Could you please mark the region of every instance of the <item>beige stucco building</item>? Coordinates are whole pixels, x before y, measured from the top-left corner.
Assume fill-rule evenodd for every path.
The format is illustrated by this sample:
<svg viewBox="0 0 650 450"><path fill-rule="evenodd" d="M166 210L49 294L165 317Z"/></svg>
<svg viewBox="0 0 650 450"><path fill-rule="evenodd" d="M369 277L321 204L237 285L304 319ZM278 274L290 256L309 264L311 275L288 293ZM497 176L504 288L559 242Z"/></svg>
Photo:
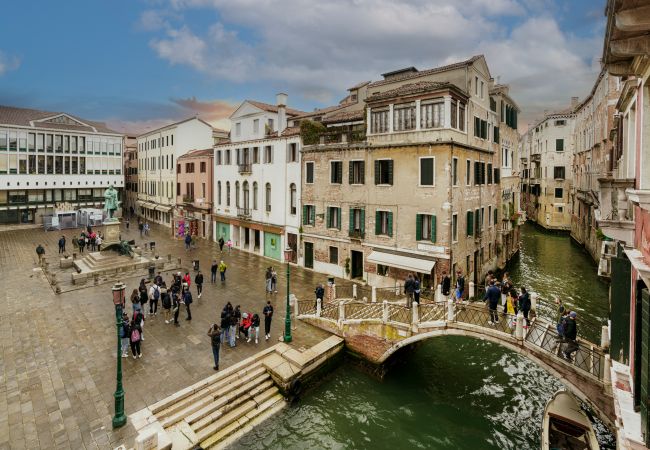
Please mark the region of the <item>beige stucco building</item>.
<svg viewBox="0 0 650 450"><path fill-rule="evenodd" d="M136 136L125 136L124 141L124 174L125 178L124 187L124 195L122 203L123 217L129 217L135 214L137 208L138 188L138 163L137 140Z"/></svg>
<svg viewBox="0 0 650 450"><path fill-rule="evenodd" d="M211 239L212 232L213 182L213 149L211 148L200 150L192 150L179 157L176 164L176 206L174 210L173 224L172 228L175 237L181 238L188 233L192 236Z"/></svg>

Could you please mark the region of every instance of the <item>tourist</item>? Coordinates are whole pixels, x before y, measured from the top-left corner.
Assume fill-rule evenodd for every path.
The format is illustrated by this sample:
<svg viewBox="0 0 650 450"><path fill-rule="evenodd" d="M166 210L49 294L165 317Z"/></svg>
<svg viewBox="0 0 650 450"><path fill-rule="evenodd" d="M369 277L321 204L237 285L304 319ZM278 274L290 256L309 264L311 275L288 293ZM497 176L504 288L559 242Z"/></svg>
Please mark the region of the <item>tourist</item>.
<svg viewBox="0 0 650 450"><path fill-rule="evenodd" d="M140 299L140 294L138 290L134 289L132 292L130 299L132 303L132 309L134 313L137 310L141 310Z"/></svg>
<svg viewBox="0 0 650 450"><path fill-rule="evenodd" d="M404 283L404 291L406 294L407 298L406 307L409 308L412 306L413 296L414 287L413 284L413 277L412 273L409 273Z"/></svg>
<svg viewBox="0 0 650 450"><path fill-rule="evenodd" d="M323 304L324 295L325 291L323 286L321 282L316 286L315 290L316 304L315 309L317 309L318 301L320 298L321 302L321 308Z"/></svg>
<svg viewBox="0 0 650 450"><path fill-rule="evenodd" d="M141 222L139 222L138 226L141 238L142 236L143 238L144 228L144 224Z"/></svg>
<svg viewBox="0 0 650 450"><path fill-rule="evenodd" d="M172 293L172 306L173 318L173 322L175 326L179 327L180 325L178 321L180 309L180 292L181 291L177 290Z"/></svg>
<svg viewBox="0 0 650 450"><path fill-rule="evenodd" d="M490 282L494 277L493 271L492 270L488 270L488 271L485 278L484 286L486 290L489 286Z"/></svg>
<svg viewBox="0 0 650 450"><path fill-rule="evenodd" d="M224 283L226 280L226 273L227 267L226 263L222 260L221 260L219 265L218 268L220 275L221 282Z"/></svg>
<svg viewBox="0 0 650 450"><path fill-rule="evenodd" d="M128 217L125 222L126 226L127 233L129 231L130 223L130 221Z"/></svg>
<svg viewBox="0 0 650 450"><path fill-rule="evenodd" d="M130 325L130 341L132 353L134 359L142 357L141 347L142 335L142 330L141 325L143 322L137 318L142 317L138 314L136 319L136 313Z"/></svg>
<svg viewBox="0 0 650 450"><path fill-rule="evenodd" d="M192 319L191 314L191 310L190 305L191 305L193 301L189 286L187 286L184 293L183 294L183 298L182 300L185 305L187 314L186 320L191 321Z"/></svg>
<svg viewBox="0 0 650 450"><path fill-rule="evenodd" d="M267 295L271 293L272 291L272 269L270 266L266 269L265 278L265 290Z"/></svg>
<svg viewBox="0 0 650 450"><path fill-rule="evenodd" d="M567 319L565 323L564 334L564 339L567 344L563 352L565 359L572 361L571 355L579 349L576 339L577 339L577 324L576 322L577 314L575 311L571 311L568 316L568 321Z"/></svg>
<svg viewBox="0 0 650 450"><path fill-rule="evenodd" d="M149 236L150 226L148 222L147 221L144 225L144 232L145 236Z"/></svg>
<svg viewBox="0 0 650 450"><path fill-rule="evenodd" d="M157 315L158 302L160 298L161 294L160 288L158 284L152 283L149 294L149 311L150 315Z"/></svg>
<svg viewBox="0 0 650 450"><path fill-rule="evenodd" d="M149 298L148 292L145 284L144 289L141 289L139 293L140 296L141 312L144 317L146 314L146 308Z"/></svg>
<svg viewBox="0 0 650 450"><path fill-rule="evenodd" d="M271 288L274 293L277 293L277 273L274 267L272 267L271 270Z"/></svg>
<svg viewBox="0 0 650 450"><path fill-rule="evenodd" d="M101 251L101 246L103 242L103 239L101 235L102 234L98 235L97 236L95 240L96 245L96 249L98 252Z"/></svg>
<svg viewBox="0 0 650 450"><path fill-rule="evenodd" d="M66 249L66 240L65 236L61 236L61 237L58 242L59 254L64 253L65 253Z"/></svg>
<svg viewBox="0 0 650 450"><path fill-rule="evenodd" d="M78 244L80 253L83 254L86 243L86 241L84 233L82 233L80 238L78 240Z"/></svg>
<svg viewBox="0 0 650 450"><path fill-rule="evenodd" d="M140 339L142 341L144 341L144 335L143 331L145 318L143 311L138 310L133 313L132 320L134 320L138 323L139 327Z"/></svg>
<svg viewBox="0 0 650 450"><path fill-rule="evenodd" d="M228 253L230 254L232 249L233 243L231 239L228 239L227 243L226 244L226 245L228 249Z"/></svg>
<svg viewBox="0 0 650 450"><path fill-rule="evenodd" d="M93 231L89 236L89 242L91 251L95 252L96 250L96 240L97 236Z"/></svg>
<svg viewBox="0 0 650 450"><path fill-rule="evenodd" d="M185 250L188 251L191 249L191 243L192 239L189 232L188 232L185 237L184 240L185 246Z"/></svg>
<svg viewBox="0 0 650 450"><path fill-rule="evenodd" d="M236 322L237 326L235 330L235 335L236 335L235 339L239 339L239 326L241 322L242 316L241 309L240 305L237 305L232 313L233 318L237 321Z"/></svg>
<svg viewBox="0 0 650 450"><path fill-rule="evenodd" d="M443 271L442 276L441 291L443 296L448 297L450 293L451 285L451 279L446 273L446 271Z"/></svg>
<svg viewBox="0 0 650 450"><path fill-rule="evenodd" d="M221 334L222 332L221 341L223 343L229 342L229 333L231 314L232 306L229 301L222 310L221 315Z"/></svg>
<svg viewBox="0 0 650 450"><path fill-rule="evenodd" d="M171 300L171 296L166 287L166 284L163 282L161 289L161 298L163 311L164 315L165 323L168 324L171 322L171 306L172 302Z"/></svg>
<svg viewBox="0 0 650 450"><path fill-rule="evenodd" d="M238 338L237 333L238 320L235 316L234 311L230 315L229 336L229 344L231 348L236 346L236 339Z"/></svg>
<svg viewBox="0 0 650 450"><path fill-rule="evenodd" d="M219 349L221 342L221 331L218 325L213 323L208 331L207 335L211 338L211 343L212 351L214 359L214 364L213 368L215 371L219 370Z"/></svg>
<svg viewBox="0 0 650 450"><path fill-rule="evenodd" d="M528 328L529 324L529 313L532 305L531 304L530 294L527 291L525 287L521 287L521 294L518 299L519 309L523 314L525 319L525 323L524 328Z"/></svg>
<svg viewBox="0 0 650 450"><path fill-rule="evenodd" d="M163 279L161 273L162 272L158 272L154 279L154 283L159 286L162 286L163 284Z"/></svg>
<svg viewBox="0 0 650 450"><path fill-rule="evenodd" d="M497 309L500 299L500 291L498 287L496 287L494 280L491 280L489 286L485 292L484 301L487 301L488 306L490 313L490 319L488 323L489 325L493 325L499 323Z"/></svg>
<svg viewBox="0 0 650 450"><path fill-rule="evenodd" d="M516 327L516 317L517 311L516 307L517 299L516 293L513 288L507 295L506 300L506 320L510 328L513 329Z"/></svg>
<svg viewBox="0 0 650 450"><path fill-rule="evenodd" d="M513 286L511 280L510 280L508 272L505 272L501 282L501 287L500 285L502 296L501 294L501 299L503 307L503 313L506 314L507 307L506 304L506 297L507 295L510 291Z"/></svg>
<svg viewBox="0 0 650 450"><path fill-rule="evenodd" d="M197 299L200 299L202 294L203 275L201 271L199 270L196 276L194 281L197 289Z"/></svg>
<svg viewBox="0 0 650 450"><path fill-rule="evenodd" d="M252 318L252 321L249 333L248 342L252 341L251 340L252 335L254 332L255 340L255 344L258 344L259 332L260 323L260 319L259 314L255 313Z"/></svg>
<svg viewBox="0 0 650 450"><path fill-rule="evenodd" d="M412 287L413 285L413 301L417 303L419 306L420 302L420 295L421 291L419 278L418 278L416 274L414 277Z"/></svg>
<svg viewBox="0 0 650 450"><path fill-rule="evenodd" d="M463 298L465 287L465 279L460 270L458 270L457 273L456 281L455 294L455 300L460 302Z"/></svg>
<svg viewBox="0 0 650 450"><path fill-rule="evenodd" d="M247 342L250 342L249 332L252 322L252 318L250 314L245 312L242 315L242 317L239 328L239 334L243 334L245 339L248 339Z"/></svg>
<svg viewBox="0 0 650 450"><path fill-rule="evenodd" d="M191 284L191 277L189 273L190 272L186 272L183 278L183 284L184 282L187 286L187 289L189 289Z"/></svg>
<svg viewBox="0 0 650 450"><path fill-rule="evenodd" d="M221 236L218 241L219 246L221 254L223 251L223 247L225 243L223 237Z"/></svg>
<svg viewBox="0 0 650 450"><path fill-rule="evenodd" d="M269 300L263 310L263 314L265 318L265 338L267 341L270 337L270 333L272 318L274 310L270 300Z"/></svg>
<svg viewBox="0 0 650 450"><path fill-rule="evenodd" d="M120 338L121 338L121 345L122 357L124 358L128 357L128 352L130 341L130 324L128 315L125 311L122 314L122 322Z"/></svg>
<svg viewBox="0 0 650 450"><path fill-rule="evenodd" d="M39 266L40 265L42 265L45 253L45 251L44 247L40 244L36 247L36 253L38 257Z"/></svg>
<svg viewBox="0 0 650 450"><path fill-rule="evenodd" d="M216 277L218 269L218 264L216 260L217 259L214 259L211 266L211 283L216 283Z"/></svg>

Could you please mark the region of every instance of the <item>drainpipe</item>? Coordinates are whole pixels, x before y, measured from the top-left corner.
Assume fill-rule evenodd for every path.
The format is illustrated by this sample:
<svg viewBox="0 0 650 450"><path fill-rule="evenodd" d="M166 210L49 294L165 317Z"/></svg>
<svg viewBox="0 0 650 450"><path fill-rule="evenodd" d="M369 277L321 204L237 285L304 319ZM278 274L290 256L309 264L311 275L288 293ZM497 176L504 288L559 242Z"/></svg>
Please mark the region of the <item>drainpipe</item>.
<svg viewBox="0 0 650 450"><path fill-rule="evenodd" d="M449 207L448 217L449 223L449 276L451 280L453 277L453 211L453 167L454 145L453 137L451 141L450 152L450 162L449 185L448 199Z"/></svg>

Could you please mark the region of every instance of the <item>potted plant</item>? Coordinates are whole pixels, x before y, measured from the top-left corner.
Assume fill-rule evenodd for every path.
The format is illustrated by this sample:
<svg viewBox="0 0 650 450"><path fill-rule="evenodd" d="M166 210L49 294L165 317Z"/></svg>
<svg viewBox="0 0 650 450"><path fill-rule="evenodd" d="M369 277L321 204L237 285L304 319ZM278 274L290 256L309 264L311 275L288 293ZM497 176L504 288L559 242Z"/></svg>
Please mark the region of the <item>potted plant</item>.
<svg viewBox="0 0 650 450"><path fill-rule="evenodd" d="M345 261L345 265L344 266L346 274L348 277L350 274L350 259L348 256Z"/></svg>

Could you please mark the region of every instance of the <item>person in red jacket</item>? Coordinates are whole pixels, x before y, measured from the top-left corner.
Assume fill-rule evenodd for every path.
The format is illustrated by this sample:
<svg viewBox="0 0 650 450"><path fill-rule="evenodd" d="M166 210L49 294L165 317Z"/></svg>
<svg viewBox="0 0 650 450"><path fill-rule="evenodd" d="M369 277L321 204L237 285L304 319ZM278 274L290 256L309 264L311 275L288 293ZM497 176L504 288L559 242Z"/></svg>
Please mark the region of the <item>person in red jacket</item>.
<svg viewBox="0 0 650 450"><path fill-rule="evenodd" d="M248 340L251 325L252 323L252 318L251 314L247 313L243 313L242 315L242 319L240 327L240 332L243 332L246 339L247 338Z"/></svg>
<svg viewBox="0 0 650 450"><path fill-rule="evenodd" d="M191 284L191 278L189 272L186 272L185 276L183 278L183 282L187 284L187 285L188 290Z"/></svg>

